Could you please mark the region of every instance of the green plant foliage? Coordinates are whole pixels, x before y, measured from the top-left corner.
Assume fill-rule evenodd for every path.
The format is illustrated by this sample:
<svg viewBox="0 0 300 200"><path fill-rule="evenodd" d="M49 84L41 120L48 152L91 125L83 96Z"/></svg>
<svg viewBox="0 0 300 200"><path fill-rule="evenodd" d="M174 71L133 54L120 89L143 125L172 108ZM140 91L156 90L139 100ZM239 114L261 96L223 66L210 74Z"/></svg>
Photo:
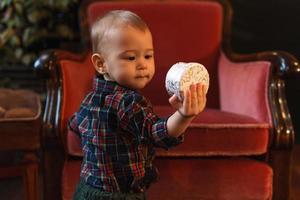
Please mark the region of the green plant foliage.
<svg viewBox="0 0 300 200"><path fill-rule="evenodd" d="M76 8L79 0L0 0L0 56L1 54L0 64L17 64L30 65L36 59L37 55L41 50L49 48L58 48L61 42L71 41L75 39L78 33L76 25L77 23L77 12Z"/></svg>

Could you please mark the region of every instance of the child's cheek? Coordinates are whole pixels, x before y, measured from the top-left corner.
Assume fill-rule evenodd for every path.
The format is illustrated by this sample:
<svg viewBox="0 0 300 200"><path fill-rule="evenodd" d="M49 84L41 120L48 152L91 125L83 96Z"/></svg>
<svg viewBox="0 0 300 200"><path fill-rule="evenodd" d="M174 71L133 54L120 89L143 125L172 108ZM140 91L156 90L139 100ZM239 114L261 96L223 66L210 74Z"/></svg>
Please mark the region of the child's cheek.
<svg viewBox="0 0 300 200"><path fill-rule="evenodd" d="M127 83L128 83L128 80L129 82L131 76L130 75L130 74L125 71L119 71L117 74L117 80L120 84Z"/></svg>

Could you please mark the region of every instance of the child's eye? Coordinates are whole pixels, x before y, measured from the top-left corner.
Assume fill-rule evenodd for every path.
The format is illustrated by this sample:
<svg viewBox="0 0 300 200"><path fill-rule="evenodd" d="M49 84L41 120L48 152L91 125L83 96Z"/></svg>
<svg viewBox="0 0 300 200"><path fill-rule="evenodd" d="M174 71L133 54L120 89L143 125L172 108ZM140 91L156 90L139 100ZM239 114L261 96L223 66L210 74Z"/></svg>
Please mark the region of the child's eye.
<svg viewBox="0 0 300 200"><path fill-rule="evenodd" d="M153 57L152 55L145 55L145 59L149 59Z"/></svg>
<svg viewBox="0 0 300 200"><path fill-rule="evenodd" d="M135 56L128 56L127 59L131 61L135 60Z"/></svg>

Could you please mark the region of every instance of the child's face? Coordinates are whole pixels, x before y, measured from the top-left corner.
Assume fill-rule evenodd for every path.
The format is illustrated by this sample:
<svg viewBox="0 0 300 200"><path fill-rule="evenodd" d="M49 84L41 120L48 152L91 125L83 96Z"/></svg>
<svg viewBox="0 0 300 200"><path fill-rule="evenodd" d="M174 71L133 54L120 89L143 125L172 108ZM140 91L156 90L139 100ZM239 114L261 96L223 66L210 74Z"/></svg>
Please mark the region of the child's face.
<svg viewBox="0 0 300 200"><path fill-rule="evenodd" d="M110 77L106 78L117 82L121 85L134 89L141 89L145 87L147 83L149 83L153 76L155 71L154 57L154 53L151 32L148 30L144 31L128 26L114 31L105 51L104 60L104 67L109 76Z"/></svg>

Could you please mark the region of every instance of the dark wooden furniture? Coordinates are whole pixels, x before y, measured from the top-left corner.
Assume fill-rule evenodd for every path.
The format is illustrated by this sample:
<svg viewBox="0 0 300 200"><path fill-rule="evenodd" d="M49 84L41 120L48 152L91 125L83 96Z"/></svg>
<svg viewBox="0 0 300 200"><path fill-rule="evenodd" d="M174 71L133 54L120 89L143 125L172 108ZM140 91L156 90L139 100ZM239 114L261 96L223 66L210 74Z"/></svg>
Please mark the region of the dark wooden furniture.
<svg viewBox="0 0 300 200"><path fill-rule="evenodd" d="M41 108L40 99L37 94L30 92L24 92L24 99L29 101L20 103L28 108L32 108L34 115L29 117L4 118L0 118L0 153L1 157L0 172L0 178L4 178L22 176L26 200L36 200L40 199L42 186L41 186L39 169L40 163L40 158L39 153L41 149L40 135L41 121ZM10 101L16 102L14 98Z"/></svg>

